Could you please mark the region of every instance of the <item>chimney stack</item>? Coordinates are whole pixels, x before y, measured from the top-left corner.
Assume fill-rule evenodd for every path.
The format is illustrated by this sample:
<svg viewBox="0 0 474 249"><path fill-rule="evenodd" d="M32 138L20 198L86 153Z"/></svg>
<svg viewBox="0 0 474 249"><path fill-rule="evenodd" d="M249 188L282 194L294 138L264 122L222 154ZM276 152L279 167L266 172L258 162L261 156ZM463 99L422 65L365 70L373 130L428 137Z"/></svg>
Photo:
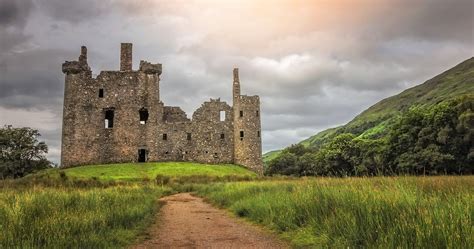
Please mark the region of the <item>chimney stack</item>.
<svg viewBox="0 0 474 249"><path fill-rule="evenodd" d="M132 43L121 43L120 62L120 71L132 71Z"/></svg>
<svg viewBox="0 0 474 249"><path fill-rule="evenodd" d="M234 100L240 97L240 87L239 74L239 70L238 68L234 68L233 71L233 96Z"/></svg>
<svg viewBox="0 0 474 249"><path fill-rule="evenodd" d="M81 55L79 57L79 61L80 63L84 63L87 64L87 50L86 46L81 46Z"/></svg>

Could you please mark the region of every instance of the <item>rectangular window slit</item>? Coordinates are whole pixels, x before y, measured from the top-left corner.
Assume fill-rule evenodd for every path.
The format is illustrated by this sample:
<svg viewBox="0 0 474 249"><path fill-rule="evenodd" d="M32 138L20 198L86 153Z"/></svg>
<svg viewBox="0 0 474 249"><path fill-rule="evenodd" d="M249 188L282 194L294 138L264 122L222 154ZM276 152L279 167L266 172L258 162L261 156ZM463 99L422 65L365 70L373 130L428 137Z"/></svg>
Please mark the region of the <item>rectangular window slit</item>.
<svg viewBox="0 0 474 249"><path fill-rule="evenodd" d="M163 139L163 140L167 140L167 134L166 133L162 135Z"/></svg>
<svg viewBox="0 0 474 249"><path fill-rule="evenodd" d="M148 111L146 108L141 108L139 111L140 124L146 124L147 121L149 116Z"/></svg>
<svg viewBox="0 0 474 249"><path fill-rule="evenodd" d="M103 98L104 96L104 89L100 88L102 89L99 89L99 98Z"/></svg>
<svg viewBox="0 0 474 249"><path fill-rule="evenodd" d="M187 133L187 140L191 140L191 133Z"/></svg>
<svg viewBox="0 0 474 249"><path fill-rule="evenodd" d="M240 140L243 140L244 136L244 131L240 131Z"/></svg>
<svg viewBox="0 0 474 249"><path fill-rule="evenodd" d="M105 115L105 128L113 128L114 122L114 111L112 110L106 110Z"/></svg>
<svg viewBox="0 0 474 249"><path fill-rule="evenodd" d="M240 111L240 117L243 117L243 111Z"/></svg>
<svg viewBox="0 0 474 249"><path fill-rule="evenodd" d="M225 139L225 134L223 133L221 133L220 136L221 139Z"/></svg>
<svg viewBox="0 0 474 249"><path fill-rule="evenodd" d="M226 112L224 111L220 111L220 121L225 121L226 117L224 116L226 116Z"/></svg>

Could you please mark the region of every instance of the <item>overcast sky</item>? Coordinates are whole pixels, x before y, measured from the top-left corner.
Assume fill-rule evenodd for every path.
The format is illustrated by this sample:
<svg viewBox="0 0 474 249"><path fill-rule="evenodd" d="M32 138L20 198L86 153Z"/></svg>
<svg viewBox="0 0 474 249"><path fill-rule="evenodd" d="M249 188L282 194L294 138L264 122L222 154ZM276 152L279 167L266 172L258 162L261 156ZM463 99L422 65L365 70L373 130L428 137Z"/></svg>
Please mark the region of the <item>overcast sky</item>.
<svg viewBox="0 0 474 249"><path fill-rule="evenodd" d="M0 125L28 126L39 129L50 148L49 159L59 162L64 76L61 71L63 61L77 59L82 44L88 47L88 61L95 75L102 70L118 70L120 42L133 42L134 70L141 59L164 64L161 79L161 98L166 105L182 106L190 118L203 101L219 97L231 104L232 69L239 66L242 94L260 95L262 108L263 148L264 152L292 144L327 128L346 123L363 110L380 100L426 80L474 55L474 0L353 0L260 1L254 0L216 1L100 0L0 0Z"/></svg>

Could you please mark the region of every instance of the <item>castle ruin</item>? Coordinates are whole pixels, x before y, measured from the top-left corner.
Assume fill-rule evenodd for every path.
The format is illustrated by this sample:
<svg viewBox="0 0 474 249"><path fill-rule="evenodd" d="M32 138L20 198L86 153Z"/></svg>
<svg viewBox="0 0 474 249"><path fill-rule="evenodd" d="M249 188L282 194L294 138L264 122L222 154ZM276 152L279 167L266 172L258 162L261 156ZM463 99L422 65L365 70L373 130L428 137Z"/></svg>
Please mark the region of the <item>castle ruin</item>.
<svg viewBox="0 0 474 249"><path fill-rule="evenodd" d="M62 70L65 75L61 161L61 167L68 167L91 164L99 164L133 162L176 161L189 161L214 164L232 163L244 166L259 173L263 171L261 152L260 97L241 95L238 68L233 69L233 106L219 99L211 99L205 102L195 111L190 120L180 107L165 106L160 97L160 77L163 65L140 61L139 70L132 70L132 43L122 43L120 54L120 71L102 71L97 77L93 77L87 61L87 48L82 46L78 61L66 61L62 66Z"/></svg>

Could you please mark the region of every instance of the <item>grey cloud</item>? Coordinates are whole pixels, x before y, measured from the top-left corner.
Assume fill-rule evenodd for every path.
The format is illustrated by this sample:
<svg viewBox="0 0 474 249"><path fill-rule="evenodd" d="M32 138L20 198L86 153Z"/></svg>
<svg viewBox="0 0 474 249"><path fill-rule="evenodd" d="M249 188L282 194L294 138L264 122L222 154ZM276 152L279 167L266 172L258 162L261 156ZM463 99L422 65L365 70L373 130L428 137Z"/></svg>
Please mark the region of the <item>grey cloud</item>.
<svg viewBox="0 0 474 249"><path fill-rule="evenodd" d="M59 163L60 162L60 158L61 136L61 129L51 130L42 130L40 129L39 131L41 135L40 139L38 140L43 141L48 145L48 152L47 156L49 160L55 163Z"/></svg>
<svg viewBox="0 0 474 249"><path fill-rule="evenodd" d="M396 1L392 4L386 7L375 16L379 21L373 23L369 23L367 27L371 27L371 35L377 35L379 29L383 35L389 36L384 39L392 40L401 37L411 37L415 39L440 40L447 40L460 41L473 44L473 33L474 17L473 13L474 7L474 2L470 0L453 0L449 1L441 0L432 0L430 1Z"/></svg>
<svg viewBox="0 0 474 249"><path fill-rule="evenodd" d="M61 62L72 53L60 50L32 50L27 52L7 54L3 58L7 63L0 70L0 105L11 108L22 108L29 109L33 108L40 109L60 109L59 106L62 100L63 89L64 89L63 75L61 71Z"/></svg>
<svg viewBox="0 0 474 249"><path fill-rule="evenodd" d="M23 33L23 30L33 8L33 3L28 0L21 1L9 0L2 0L0 3L0 67L2 67L4 63L2 60L2 55L8 53L11 49L24 43L28 41L32 37Z"/></svg>
<svg viewBox="0 0 474 249"><path fill-rule="evenodd" d="M45 12L50 16L55 19L61 21L66 21L72 23L87 22L91 19L98 18L103 14L108 12L106 11L111 7L112 1L106 0L103 1L87 0L76 1L74 0L69 1L65 0L40 0L35 2L41 10Z"/></svg>
<svg viewBox="0 0 474 249"><path fill-rule="evenodd" d="M32 1L28 0L3 0L0 3L0 26L4 27L8 26L13 27L23 27L25 24L29 15L30 10L32 9L33 5Z"/></svg>
<svg viewBox="0 0 474 249"><path fill-rule="evenodd" d="M118 13L123 17L144 16L153 13L159 13L165 10L170 10L171 5L174 5L170 2L164 2L152 0L136 0L132 1L126 0L102 0L98 1L94 0L83 0L79 1L75 0L36 0L35 2L38 7L49 16L55 19L55 20L68 22L72 24L76 24L102 18L107 15Z"/></svg>

